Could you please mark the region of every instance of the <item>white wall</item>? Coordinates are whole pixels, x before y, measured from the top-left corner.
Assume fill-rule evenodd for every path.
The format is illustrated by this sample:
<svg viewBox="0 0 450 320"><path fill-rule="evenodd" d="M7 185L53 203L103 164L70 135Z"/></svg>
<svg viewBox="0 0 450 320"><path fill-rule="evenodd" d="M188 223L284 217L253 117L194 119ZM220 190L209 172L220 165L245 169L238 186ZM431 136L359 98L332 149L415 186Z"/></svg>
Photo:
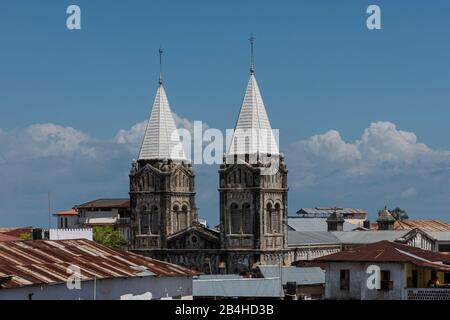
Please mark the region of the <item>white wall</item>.
<svg viewBox="0 0 450 320"><path fill-rule="evenodd" d="M82 239L93 240L93 230L90 228L84 228L80 229L50 229L49 232L50 239L48 240L63 240Z"/></svg>
<svg viewBox="0 0 450 320"><path fill-rule="evenodd" d="M192 277L143 277L141 278L121 278L98 280L96 282L96 300L119 300L121 296L127 294L140 295L150 291L155 299L159 299L167 296L171 297L176 296L192 296ZM94 300L94 281L88 281L81 284L81 290L71 290L67 289L66 284L49 285L32 287L25 287L9 289L0 289L0 300L28 300L31 293L33 300Z"/></svg>
<svg viewBox="0 0 450 320"><path fill-rule="evenodd" d="M391 274L390 276L394 286L393 291L387 291L369 290L367 287L367 280L370 275L366 273L368 266L376 264L374 263L327 263L326 272L325 298L333 300L401 300L406 284L404 265L400 263L376 263L383 270L389 270ZM350 270L350 290L346 291L340 290L340 270Z"/></svg>

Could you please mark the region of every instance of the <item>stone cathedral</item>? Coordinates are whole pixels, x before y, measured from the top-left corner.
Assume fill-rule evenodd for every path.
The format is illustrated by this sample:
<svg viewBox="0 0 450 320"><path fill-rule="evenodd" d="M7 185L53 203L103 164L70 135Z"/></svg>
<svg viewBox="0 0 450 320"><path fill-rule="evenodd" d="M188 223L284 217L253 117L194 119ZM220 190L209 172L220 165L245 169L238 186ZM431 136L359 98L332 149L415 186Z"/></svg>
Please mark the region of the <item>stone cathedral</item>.
<svg viewBox="0 0 450 320"><path fill-rule="evenodd" d="M225 155L218 171L218 188L220 199L220 224L218 229L211 229L200 223L197 216L195 200L195 175L192 166L186 157L179 137L175 133L176 127L165 91L161 71L155 98L138 159L133 161L130 173L131 233L132 242L131 247L135 252L195 269L205 273L239 273L249 271L259 264L284 264L287 250L287 196L288 192L287 171L283 156L279 151L255 76L253 61L252 60L249 80L229 149Z"/></svg>

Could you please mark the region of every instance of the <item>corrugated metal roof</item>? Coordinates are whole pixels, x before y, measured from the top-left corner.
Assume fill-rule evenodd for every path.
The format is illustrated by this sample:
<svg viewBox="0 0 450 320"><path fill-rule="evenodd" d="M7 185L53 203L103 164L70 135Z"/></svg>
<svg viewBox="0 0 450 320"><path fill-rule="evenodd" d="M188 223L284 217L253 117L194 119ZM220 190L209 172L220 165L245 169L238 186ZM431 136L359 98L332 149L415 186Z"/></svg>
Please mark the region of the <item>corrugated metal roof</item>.
<svg viewBox="0 0 450 320"><path fill-rule="evenodd" d="M288 245L291 246L317 245L338 245L342 243L340 241L333 233L324 231L312 232L308 232L288 231Z"/></svg>
<svg viewBox="0 0 450 320"><path fill-rule="evenodd" d="M117 198L115 199L98 199L91 201L85 203L77 206L77 208L115 208L113 207L122 208L129 208L130 206L130 202L128 198Z"/></svg>
<svg viewBox="0 0 450 320"><path fill-rule="evenodd" d="M14 241L21 240L20 238L8 235L9 234L1 234L0 232L0 242L9 241Z"/></svg>
<svg viewBox="0 0 450 320"><path fill-rule="evenodd" d="M397 229L406 229L413 229L418 228L422 230L427 232L442 231L450 231L450 225L449 223L437 220L405 220L403 221L398 221L394 224L394 228Z"/></svg>
<svg viewBox="0 0 450 320"><path fill-rule="evenodd" d="M377 242L385 240L390 241L394 241L404 236L410 232L410 230L406 230L402 231L364 231L344 232L346 231L340 232L332 232L335 237L343 244L368 244Z"/></svg>
<svg viewBox="0 0 450 320"><path fill-rule="evenodd" d="M172 264L156 260L128 252L112 249L89 240L63 240L59 241L26 241L0 242L0 278L13 276L12 280L3 284L1 288L8 288L47 284L64 283L68 277L67 266L74 265L80 267L82 281L97 279L137 277L144 273L153 274L158 277L183 276L189 276L198 275L194 271Z"/></svg>
<svg viewBox="0 0 450 320"><path fill-rule="evenodd" d="M280 282L279 278L249 278L227 279L220 279L222 278L214 279L193 279L193 297L212 297L245 298L243 297L260 298L266 297L269 298L277 298L284 294Z"/></svg>
<svg viewBox="0 0 450 320"><path fill-rule="evenodd" d="M442 263L450 263L450 256L443 254L425 250L410 246L387 241L382 241L371 244L358 247L348 250L317 258L315 261L334 262L409 262L419 266L446 272L450 272L450 266Z"/></svg>
<svg viewBox="0 0 450 320"><path fill-rule="evenodd" d="M314 208L302 208L296 213L300 215L304 214L320 216L327 216L336 210L337 213L340 213L344 215L351 214L367 214L365 210L364 209L354 208L342 208L322 207L318 207Z"/></svg>
<svg viewBox="0 0 450 320"><path fill-rule="evenodd" d="M288 226L294 230L291 231L328 231L328 226L325 218L314 218L292 217L288 217ZM345 220L343 227L345 231L351 231L360 226L349 223Z"/></svg>
<svg viewBox="0 0 450 320"><path fill-rule="evenodd" d="M299 267L285 266L281 268L282 278L282 282L284 286L289 282L295 282L299 285L316 285L325 283L325 272L321 268L317 267L304 267L306 268ZM280 267L275 265L269 266L258 266L259 269L264 278L268 278L279 277L280 271Z"/></svg>

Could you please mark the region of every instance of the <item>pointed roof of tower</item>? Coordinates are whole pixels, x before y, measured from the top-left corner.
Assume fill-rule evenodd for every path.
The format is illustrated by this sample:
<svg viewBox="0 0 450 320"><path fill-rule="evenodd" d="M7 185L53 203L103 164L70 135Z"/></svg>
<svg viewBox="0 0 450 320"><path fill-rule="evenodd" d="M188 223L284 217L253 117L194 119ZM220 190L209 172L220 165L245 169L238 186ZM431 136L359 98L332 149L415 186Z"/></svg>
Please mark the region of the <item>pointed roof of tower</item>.
<svg viewBox="0 0 450 320"><path fill-rule="evenodd" d="M165 159L169 159L177 161L187 161L171 111L167 96L163 85L161 68L160 72L159 83L153 104L152 111L146 129L139 155L139 160ZM159 53L161 59L162 50L160 49Z"/></svg>
<svg viewBox="0 0 450 320"><path fill-rule="evenodd" d="M269 120L259 88L255 77L254 58L254 43L255 39L252 35L249 40L251 45L251 56L250 77L237 122L231 142L231 145L228 151L228 155L259 154L264 154L279 155L278 147Z"/></svg>
<svg viewBox="0 0 450 320"><path fill-rule="evenodd" d="M231 143L228 155L241 154L264 154L279 155L279 150L269 120L264 104L255 76L252 71L250 77L247 87Z"/></svg>

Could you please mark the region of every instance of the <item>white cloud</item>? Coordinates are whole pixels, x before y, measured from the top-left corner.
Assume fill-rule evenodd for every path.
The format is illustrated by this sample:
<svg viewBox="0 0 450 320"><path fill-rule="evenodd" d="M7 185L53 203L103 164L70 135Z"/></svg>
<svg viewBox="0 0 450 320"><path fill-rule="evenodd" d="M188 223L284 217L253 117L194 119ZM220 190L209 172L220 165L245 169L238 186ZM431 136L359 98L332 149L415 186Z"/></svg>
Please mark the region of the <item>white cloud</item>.
<svg viewBox="0 0 450 320"><path fill-rule="evenodd" d="M412 188L409 188L405 190L401 193L401 197L404 198L409 198L413 197L417 195L417 193L416 189L411 187Z"/></svg>
<svg viewBox="0 0 450 320"><path fill-rule="evenodd" d="M435 208L441 214L444 208L450 206L450 151L434 149L419 141L414 133L400 130L392 122L374 122L365 129L359 138L352 142L345 141L337 131L332 130L289 145L286 151L286 157L290 171L289 181L292 193L297 194L294 203L299 197L303 200L297 206L318 206L327 205L350 206L377 209L385 205L411 207L418 211L429 213Z"/></svg>
<svg viewBox="0 0 450 320"><path fill-rule="evenodd" d="M300 159L296 163L309 169L318 168L318 174L337 170L349 175L365 175L376 174L380 170L401 173L413 168L421 171L435 168L443 165L450 166L450 150L433 150L423 143L418 143L416 135L412 132L398 130L394 124L389 122L375 122L363 131L361 138L352 143L344 141L338 131L331 130L323 134L313 136L306 140L294 143L288 148L291 158Z"/></svg>
<svg viewBox="0 0 450 320"><path fill-rule="evenodd" d="M286 150L286 158L290 172L289 179L292 209L302 206L340 205L368 208L379 208L385 205L398 206L410 205L428 212L434 208L450 208L450 151L433 149L418 141L414 133L400 130L390 122L377 122L371 124L356 141L350 142L344 140L338 131L332 130L292 144ZM145 120L125 130L119 130L112 139L98 139L76 129L52 124L38 124L6 131L0 128L0 221L4 224L38 225L47 222L47 190L52 191L55 210L66 209L77 203L99 197L115 197L126 196L128 192L128 172L132 158L136 156L146 125ZM218 218L218 199L211 190L210 186L217 178L217 167L207 167L197 168L197 190L201 207L208 211L208 218L213 220ZM187 119L175 116L177 127L192 130L193 124Z"/></svg>

